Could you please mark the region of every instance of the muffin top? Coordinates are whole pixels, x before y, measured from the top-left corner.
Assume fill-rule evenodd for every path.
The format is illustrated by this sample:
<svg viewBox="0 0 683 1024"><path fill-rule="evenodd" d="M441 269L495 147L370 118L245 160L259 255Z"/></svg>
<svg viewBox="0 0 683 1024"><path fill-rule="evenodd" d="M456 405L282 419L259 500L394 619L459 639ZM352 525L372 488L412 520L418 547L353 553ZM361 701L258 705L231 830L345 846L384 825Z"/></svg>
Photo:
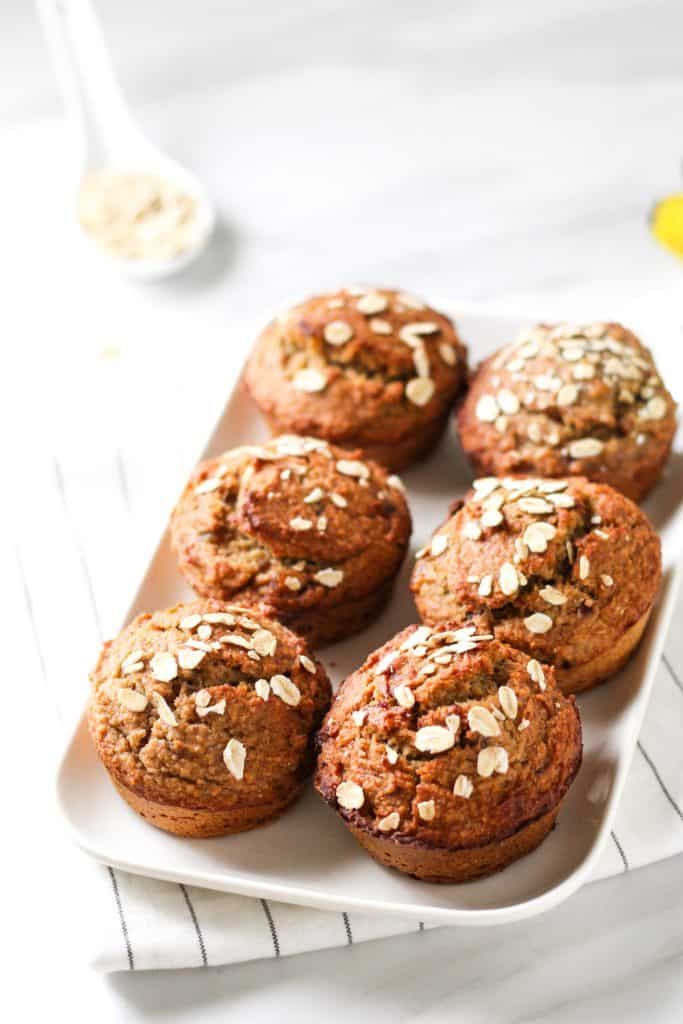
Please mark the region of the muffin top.
<svg viewBox="0 0 683 1024"><path fill-rule="evenodd" d="M312 298L288 311L266 327L258 341L247 371L248 385L260 406L301 434L309 433L342 442L351 439L356 443L383 443L405 437L411 430L445 413L465 380L466 351L451 320L412 295L388 289L348 288Z"/></svg>
<svg viewBox="0 0 683 1024"><path fill-rule="evenodd" d="M265 803L290 793L310 768L310 738L330 700L331 688L323 667L311 657L304 641L281 625L246 609L205 599L140 616L104 646L91 677L90 728L103 761L116 779L145 798L182 807L218 809Z"/></svg>
<svg viewBox="0 0 683 1024"><path fill-rule="evenodd" d="M397 840L453 849L484 844L507 836L556 805L564 795L578 769L581 756L581 728L574 698L566 698L555 688L553 670L468 625L448 624L433 629L427 626L409 626L372 655L342 685L320 730L316 785L323 797L355 826Z"/></svg>
<svg viewBox="0 0 683 1024"><path fill-rule="evenodd" d="M563 480L512 478L481 478L454 513L434 534L431 545L419 552L411 585L421 617L428 623L456 618L473 622L479 630L493 632L498 639L564 669L588 661L610 647L616 638L649 610L658 588L661 572L660 541L644 513L634 503L609 486L578 478Z"/></svg>
<svg viewBox="0 0 683 1024"><path fill-rule="evenodd" d="M411 521L401 482L371 461L360 461L353 453L312 438L283 436L261 445L238 448L200 464L186 488L172 516L172 539L182 570L199 593L257 602L274 613L295 615L303 608L327 608L372 592L398 570L410 537Z"/></svg>
<svg viewBox="0 0 683 1024"><path fill-rule="evenodd" d="M675 403L663 384L650 353L631 331L616 323L596 323L584 326L563 323L555 325L543 324L523 332L520 338L480 365L458 418L465 449L496 475L533 471L545 476L583 475L609 483L612 477L628 482L644 461L661 461L666 455L675 430Z"/></svg>

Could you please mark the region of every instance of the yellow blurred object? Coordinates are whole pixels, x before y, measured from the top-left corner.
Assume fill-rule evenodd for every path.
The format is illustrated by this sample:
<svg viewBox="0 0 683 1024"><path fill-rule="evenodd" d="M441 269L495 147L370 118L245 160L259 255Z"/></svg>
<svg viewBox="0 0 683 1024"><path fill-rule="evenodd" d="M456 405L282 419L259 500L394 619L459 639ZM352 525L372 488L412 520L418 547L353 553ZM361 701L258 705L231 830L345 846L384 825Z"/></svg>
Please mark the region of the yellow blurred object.
<svg viewBox="0 0 683 1024"><path fill-rule="evenodd" d="M683 259L683 193L676 193L668 196L658 202L653 211L651 219L651 229L652 233L659 243Z"/></svg>

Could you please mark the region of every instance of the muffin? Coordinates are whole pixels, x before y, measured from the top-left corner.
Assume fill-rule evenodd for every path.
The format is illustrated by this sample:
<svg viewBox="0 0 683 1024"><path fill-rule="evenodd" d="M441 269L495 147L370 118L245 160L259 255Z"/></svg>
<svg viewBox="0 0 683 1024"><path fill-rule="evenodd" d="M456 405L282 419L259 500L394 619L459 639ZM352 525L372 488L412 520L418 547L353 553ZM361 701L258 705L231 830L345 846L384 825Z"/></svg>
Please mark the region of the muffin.
<svg viewBox="0 0 683 1024"><path fill-rule="evenodd" d="M376 860L426 882L461 882L491 874L534 849L553 827L559 808L579 768L582 750L580 718L573 697L566 697L556 688L552 669L468 625L453 623L435 628L409 626L372 655L341 686L318 736L319 753L314 784L325 801L335 808L357 840Z"/></svg>
<svg viewBox="0 0 683 1024"><path fill-rule="evenodd" d="M466 351L450 319L409 294L386 289L349 288L309 299L270 323L260 336L246 370L246 385L274 433L282 431L313 435L361 452L361 457L374 459L393 471L402 469L430 450L442 435L449 411L466 378Z"/></svg>
<svg viewBox="0 0 683 1024"><path fill-rule="evenodd" d="M259 446L241 447L199 465L172 514L171 533L181 572L199 594L255 606L320 645L344 638L364 627L382 609L390 594L409 541L412 524L400 480L372 462L361 460L359 452L347 452L318 439L284 436Z"/></svg>
<svg viewBox="0 0 683 1024"><path fill-rule="evenodd" d="M99 755L121 797L152 825L180 836L208 837L249 830L279 815L296 797L312 768L312 736L329 704L331 688L324 670L311 656L303 640L279 624L241 608L206 599L137 617L122 633L104 645L90 680L89 729Z"/></svg>
<svg viewBox="0 0 683 1024"><path fill-rule="evenodd" d="M549 477L579 475L613 486L635 501L641 500L658 480L670 451L675 430L675 403L663 384L651 354L632 333L618 323L601 323L579 326L565 324L537 326L481 364L457 416L461 442L477 473L496 475L527 474Z"/></svg>
<svg viewBox="0 0 683 1024"><path fill-rule="evenodd" d="M638 644L650 614L661 578L660 541L645 515L633 502L608 486L579 478L552 480L513 478L484 478L476 481L465 501L457 503L450 518L436 531L430 545L418 553L411 586L420 616L429 625L456 619L473 623L479 632L492 632L497 639L554 666L558 683L564 692L578 692L605 680L625 663Z"/></svg>

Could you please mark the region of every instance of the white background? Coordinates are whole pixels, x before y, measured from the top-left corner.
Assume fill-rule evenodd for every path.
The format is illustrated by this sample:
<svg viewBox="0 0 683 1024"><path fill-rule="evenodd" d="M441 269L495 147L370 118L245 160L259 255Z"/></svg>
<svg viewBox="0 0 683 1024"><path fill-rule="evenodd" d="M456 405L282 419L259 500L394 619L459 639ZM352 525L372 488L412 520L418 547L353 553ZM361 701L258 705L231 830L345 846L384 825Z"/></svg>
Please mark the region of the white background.
<svg viewBox="0 0 683 1024"><path fill-rule="evenodd" d="M119 446L130 465L135 544L105 537L121 565L102 613L104 629L113 629L142 558L223 400L256 324L288 300L345 280L394 283L442 300L477 300L516 310L631 317L644 313L681 320L683 266L653 244L645 226L655 196L679 186L683 151L683 10L677 2L566 0L492 4L419 0L276 3L205 0L108 0L99 7L123 83L137 114L154 139L201 174L220 207L222 227L208 257L177 281L146 288L127 285L87 258L70 231L69 200L75 181L72 153L33 9L25 0L4 0L0 8L0 222L2 230L0 329L7 376L2 405L8 463L25 473L56 450L78 460L107 443ZM242 1020L531 1021L680 1020L683 1010L683 865L680 858L592 887L542 919L493 931L437 932L274 962L200 971L102 978L87 971L84 949L98 938L84 933L78 885L84 864L59 831L52 804L50 769L63 738L46 717L32 712L31 747L10 745L3 861L5 937L13 954L2 998L19 1000L8 1018L18 1020L69 1014L74 1020ZM67 702L77 711L85 687L74 679Z"/></svg>

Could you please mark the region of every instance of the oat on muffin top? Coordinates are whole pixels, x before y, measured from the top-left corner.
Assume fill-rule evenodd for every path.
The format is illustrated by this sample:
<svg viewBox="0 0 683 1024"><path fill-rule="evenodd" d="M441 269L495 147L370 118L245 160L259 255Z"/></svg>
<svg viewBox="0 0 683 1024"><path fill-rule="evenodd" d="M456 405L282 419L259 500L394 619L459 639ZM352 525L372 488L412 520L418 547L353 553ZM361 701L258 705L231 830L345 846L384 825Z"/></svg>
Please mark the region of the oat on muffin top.
<svg viewBox="0 0 683 1024"><path fill-rule="evenodd" d="M372 655L342 685L320 731L316 784L323 797L354 825L398 840L451 848L479 845L503 838L556 805L567 790L579 766L581 754L580 722L573 698L565 698L555 687L552 669L470 627L451 623L436 628L409 626Z"/></svg>
<svg viewBox="0 0 683 1024"><path fill-rule="evenodd" d="M532 471L548 477L575 474L612 483L627 493L630 479L654 465L658 468L667 454L675 428L675 403L662 382L651 354L633 333L617 323L596 323L584 326L562 323L554 325L543 324L522 332L520 338L483 363L476 374L466 400L459 413L459 424L465 449L479 465L498 475Z"/></svg>
<svg viewBox="0 0 683 1024"><path fill-rule="evenodd" d="M358 444L384 443L402 438L416 427L445 413L465 380L466 351L450 319L411 294L390 289L348 288L312 298L283 314L264 329L247 372L248 384L260 406L300 433L310 433L341 442L351 439Z"/></svg>
<svg viewBox="0 0 683 1024"><path fill-rule="evenodd" d="M309 656L305 642L284 627L249 610L206 599L137 617L119 636L105 644L91 677L90 728L107 769L123 784L148 799L190 808L256 804L285 795L310 769L310 737L329 702L331 687L322 666Z"/></svg>
<svg viewBox="0 0 683 1024"><path fill-rule="evenodd" d="M294 614L306 607L331 607L371 592L390 578L400 566L410 534L411 522L400 478L388 475L376 464L354 458L353 454L313 438L283 436L261 445L245 446L203 463L192 477L172 516L172 538L183 570L197 592L260 603L278 614Z"/></svg>
<svg viewBox="0 0 683 1024"><path fill-rule="evenodd" d="M422 618L428 622L453 619L470 620L481 630L494 632L497 638L560 668L583 663L607 649L621 633L647 613L657 592L661 570L660 541L645 515L634 503L609 486L577 478L563 480L528 478L481 478L454 514L437 530L429 546L419 551L411 586Z"/></svg>

